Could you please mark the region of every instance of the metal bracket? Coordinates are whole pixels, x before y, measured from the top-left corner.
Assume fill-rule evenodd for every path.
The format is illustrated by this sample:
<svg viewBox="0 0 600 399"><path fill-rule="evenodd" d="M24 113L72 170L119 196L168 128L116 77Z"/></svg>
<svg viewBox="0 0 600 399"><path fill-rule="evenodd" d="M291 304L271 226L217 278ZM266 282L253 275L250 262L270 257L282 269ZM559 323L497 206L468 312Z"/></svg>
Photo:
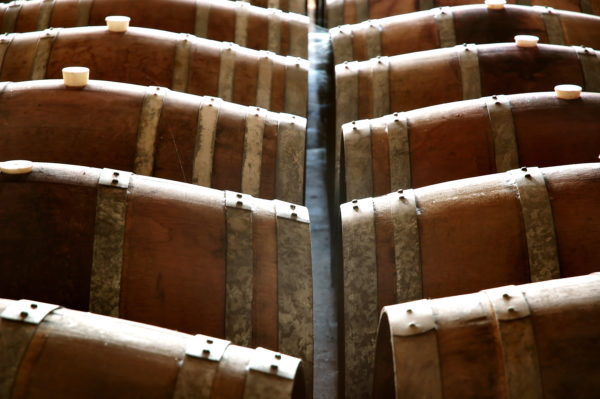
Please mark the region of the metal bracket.
<svg viewBox="0 0 600 399"><path fill-rule="evenodd" d="M100 185L118 188L127 189L129 185L132 173L123 171L105 168L101 172L98 183Z"/></svg>
<svg viewBox="0 0 600 399"><path fill-rule="evenodd" d="M203 359L216 362L220 362L227 348L232 343L229 341L198 334L191 338L188 342L185 352L187 356Z"/></svg>
<svg viewBox="0 0 600 399"><path fill-rule="evenodd" d="M249 370L260 372L265 374L287 379L292 380L294 379L300 362L300 359L276 352L261 347L255 348L255 350L249 363Z"/></svg>
<svg viewBox="0 0 600 399"><path fill-rule="evenodd" d="M436 328L435 321L432 308L428 299L427 299L395 305L387 307L386 311L388 316L391 329L394 336L411 336L425 333Z"/></svg>
<svg viewBox="0 0 600 399"><path fill-rule="evenodd" d="M486 290L483 291L488 297L495 311L497 320L501 321L514 320L524 318L530 315L530 308L521 290L517 287L513 285Z"/></svg>
<svg viewBox="0 0 600 399"><path fill-rule="evenodd" d="M28 300L13 301L8 307L6 307L0 316L3 319L17 321L37 325L41 323L48 314L60 307L61 306Z"/></svg>
<svg viewBox="0 0 600 399"><path fill-rule="evenodd" d="M226 207L246 210L253 211L254 209L254 199L251 195L225 190L225 203Z"/></svg>
<svg viewBox="0 0 600 399"><path fill-rule="evenodd" d="M290 203L278 200L274 200L275 204L276 216L279 218L289 219L305 223L310 223L309 213L307 208L303 206Z"/></svg>

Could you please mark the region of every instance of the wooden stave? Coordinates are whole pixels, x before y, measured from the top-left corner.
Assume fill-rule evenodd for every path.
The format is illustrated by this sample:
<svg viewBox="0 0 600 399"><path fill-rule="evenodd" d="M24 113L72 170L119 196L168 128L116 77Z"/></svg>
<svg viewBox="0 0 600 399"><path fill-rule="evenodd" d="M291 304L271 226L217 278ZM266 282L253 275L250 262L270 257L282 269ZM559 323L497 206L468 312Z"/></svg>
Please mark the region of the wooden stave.
<svg viewBox="0 0 600 399"><path fill-rule="evenodd" d="M296 353L303 359L308 393L312 393L312 293L308 215L304 207L294 206L297 217L291 216L284 202L260 200L244 195L240 198L244 205L225 206L224 192L166 180L133 175L127 189L120 291L115 316L187 332L204 332L214 336L231 338L237 344L243 344ZM1 191L25 202L20 209L38 216L19 237L4 231L7 245L3 249L7 263L11 252L25 250L28 254L21 257L20 274L3 281L2 295L12 297L31 297L49 302L60 303L75 309L88 310L90 281L94 279L95 250L94 225L99 223L96 196L100 202L99 169L66 165L35 163L33 172L27 175L0 175L0 180L12 185ZM260 210L268 215L270 220L248 232L253 252L255 273L255 283L226 280L226 265L238 255L227 250L226 243L230 235L227 231L231 211L237 208L250 218ZM277 302L268 308L257 309L247 297L238 299L240 284L249 286L251 296L265 304L265 298L275 298ZM261 277L259 273L276 274L277 286L285 287L291 278L297 287L296 291L278 292L278 287L266 286L272 279ZM234 326L247 319L252 330L237 336L228 326ZM8 225L17 229L20 210L13 208ZM56 204L67 204L71 216L66 222ZM258 324L275 317L277 331L268 331L269 325ZM43 224L53 226L52 236L44 238L42 231ZM283 242L290 233L297 239L294 243ZM52 198L52 203L41 206L40 200ZM275 258L263 255L270 246ZM235 304L241 301L250 307L244 310ZM128 239L140 233L142 241ZM2 274L13 275L11 271L4 267ZM111 314L109 310L103 309L95 312ZM276 242L268 238L271 229ZM39 259L46 259L46 265L40 265ZM231 192L225 196L236 198L236 194ZM197 226L203 226L202 232L198 233ZM57 254L63 258L52 258L52 254Z"/></svg>
<svg viewBox="0 0 600 399"><path fill-rule="evenodd" d="M219 397L244 398L252 396L243 394L245 386L269 392L269 386L262 386L256 376L256 369L250 369L248 365L260 357L260 351L234 345L223 342L224 352L211 360L204 360L187 354L188 346L197 340L218 340L204 336L193 337L187 334L148 325L56 307L38 324L32 324L0 318L0 329L5 345L14 344L9 349L23 351L16 354L14 364L3 355L0 361L3 365L16 368L3 377L3 393L11 397L100 397L108 393L113 397L126 397L143 392L145 397L183 398L190 397ZM300 360L286 357L286 371L292 373L292 379L272 375L261 377L263 383L270 380L280 391L271 393L281 397L304 397L302 390L303 385L302 364ZM15 301L0 299L0 312L19 304ZM207 386L189 385L190 379L211 384ZM45 306L36 301L25 301L36 306Z"/></svg>
<svg viewBox="0 0 600 399"><path fill-rule="evenodd" d="M421 187L447 181L506 171L498 169L498 159L494 151L494 128L489 115L487 102L492 108L499 97L487 97L481 99L442 104L365 121L370 127L370 132L366 133L370 138L371 153L367 153L366 161L350 160L349 154L361 153L351 124L343 125L343 147L351 146L354 150L345 149L341 167L344 171L341 191L347 194L346 200L384 195L395 190ZM535 165L542 167L597 161L597 154L593 151L600 143L595 143L597 129L595 124L600 106L600 93L583 92L581 99L573 101L559 100L553 92L516 94L503 97L509 102L515 139L517 162L512 167ZM403 159L396 154L390 155L392 140L388 129L382 131L383 140L376 141L376 131L383 130L377 126L387 126L400 118L408 124L409 153L410 163L407 168L401 166ZM398 174L405 175L406 185L394 184L391 174L394 168ZM561 128L560 121L569 121L571 128ZM565 130L573 133L566 135Z"/></svg>
<svg viewBox="0 0 600 399"><path fill-rule="evenodd" d="M247 49L231 43L223 43L195 37L150 29L130 27L126 33L110 33L106 27L54 28L46 31L11 34L1 38L0 44L5 47L0 79L7 81L35 80L45 78L60 78L62 67L77 65L90 68L92 78L144 85L157 85L197 95L207 95L248 106L259 106L275 112L286 112L301 116L306 116L307 97L308 61L295 57L284 57L269 52ZM266 85L270 88L266 97L260 98L258 88ZM48 53L36 50L40 38L47 45ZM125 65L121 68L114 68L113 65ZM264 69L265 76L261 77L260 72ZM259 83L259 79L268 79Z"/></svg>
<svg viewBox="0 0 600 399"><path fill-rule="evenodd" d="M491 395L495 397L512 397L526 393L531 397L563 397L576 390L581 397L593 397L598 390L596 377L600 372L598 363L594 356L598 349L594 335L598 333L596 324L592 326L588 322L598 315L598 272L590 275L522 285L503 287L472 294L422 301L432 308L436 325L432 331L413 336L398 336L389 320L403 320L407 308L418 303L414 302L384 308L381 315L375 365L377 380L374 386L374 397L400 397L409 392L417 394L426 390L425 384L411 384L402 371L413 372L410 355L403 356L396 352L389 352L390 348L403 347L408 353L420 340L427 339L424 334L436 334L439 348L433 356L418 354L428 358L423 361L433 365L422 372L442 373L445 380L433 382L443 391L443 395ZM498 311L492 306L491 298L508 290L522 294L530 314L522 318L499 322ZM529 353L534 365L528 370L519 370L518 359L502 357L513 343L502 338L502 334L510 334L510 330L533 336L523 340L534 344ZM531 377L520 386L505 375L511 366ZM406 359L403 369L396 374L406 385L401 387L394 383L394 372L383 365ZM467 320L468 309L480 305L483 318ZM458 371L456 365L463 362L476 352L476 358L485 360L465 362L458 372L446 371L454 362L454 369ZM468 349L454 344L476 332L478 337L473 336ZM436 362L432 357L439 357L439 366L433 366ZM565 373L564 370L579 370L574 373ZM506 329L501 334L500 323ZM440 318L445 325L437 325Z"/></svg>
<svg viewBox="0 0 600 399"><path fill-rule="evenodd" d="M340 342L346 342L339 351L348 352L347 348L356 347L361 349L349 360L346 355L342 368L346 374L351 373L354 378L346 384L346 397L360 397L366 395L372 382L372 374L362 378L355 378L369 368L375 343L375 320L383 303L376 298L393 298L393 303L462 294L508 284L522 284L530 282L528 252L518 192L509 173L504 173L443 183L375 198L369 198L341 205L344 256L344 280L343 293L344 319ZM544 175L552 209L561 276L568 277L594 272L595 259L600 255L592 243L596 230L594 217L582 216L579 210L590 208L600 200L598 163L552 167L540 169ZM395 240L385 240L382 246L376 244L381 232L390 221L378 222L373 212L387 203L401 202L406 204L410 195L416 196L416 244L411 243L407 230L394 230ZM417 252L416 266L420 270L414 275L407 262L406 276L396 282L396 293L379 293L379 278L395 280L401 277L388 274L391 266L380 265L381 253L395 252L394 245L405 240L405 245ZM357 262L346 255L353 237L363 243L361 251L363 262ZM461 269L461 273L450 271L440 273L441 264L452 264ZM453 245L456 236L465 237L462 247ZM364 304L359 315L355 310L357 297ZM481 222L486 206L490 213L485 218L488 228ZM439 212L447 204L452 209L443 216ZM479 256L476 268L468 264ZM365 232L363 226L373 225L371 232ZM369 300L367 295L374 292L377 297ZM406 291L400 291L400 285L407 286ZM455 198L466 198L463 204ZM348 234L352 227L358 233ZM510 270L501 266L511 264ZM355 281L361 281L359 289ZM485 265L485 272L480 268Z"/></svg>
<svg viewBox="0 0 600 399"><path fill-rule="evenodd" d="M14 13L15 20L5 20L1 31L6 33L36 31L54 27L71 27L89 25L104 25L104 17L111 15L126 15L131 17L133 25L162 30L187 33L218 41L236 42L242 46L260 50L270 50L282 55L289 55L307 58L308 17L292 13L285 13L253 6L247 3L226 1L210 2L203 0L172 1L156 0L145 2L144 7L138 7L135 1L124 2L107 0L84 3L72 0L36 0L19 4L11 3L0 5L0 22L10 7L18 7L18 13ZM45 19L39 15L42 4L49 7L49 16ZM166 15L154 11L166 7L171 11ZM259 26L262 35L248 35ZM275 43L269 43L269 33L271 29L275 39ZM240 27L236 28L238 18ZM247 28L243 30L244 23ZM86 11L82 9L85 5Z"/></svg>

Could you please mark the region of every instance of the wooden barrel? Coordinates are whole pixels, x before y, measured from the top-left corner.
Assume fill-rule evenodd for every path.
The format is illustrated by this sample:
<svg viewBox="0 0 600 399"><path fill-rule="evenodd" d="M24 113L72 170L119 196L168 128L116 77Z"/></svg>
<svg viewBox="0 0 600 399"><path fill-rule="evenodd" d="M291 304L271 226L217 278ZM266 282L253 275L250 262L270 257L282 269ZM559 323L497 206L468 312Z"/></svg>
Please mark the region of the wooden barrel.
<svg viewBox="0 0 600 399"><path fill-rule="evenodd" d="M105 24L104 18L111 15L125 15L130 17L132 23L136 26L193 34L197 36L219 41L235 42L241 46L259 50L268 50L278 54L308 58L308 32L309 18L298 14L252 6L244 2L220 0L147 0L141 2L137 0L95 0L85 1L63 0L32 0L25 2L16 2L0 5L0 21L2 32L23 32L44 30L50 27L69 27ZM168 16L160 10L169 10Z"/></svg>
<svg viewBox="0 0 600 399"><path fill-rule="evenodd" d="M583 45L594 48L600 48L600 29L600 17L538 6L530 7L515 5L507 5L503 10L490 10L484 5L465 5L467 6L448 7L394 16L331 29L335 64L356 60L361 61L381 56L390 56L445 47L451 47L461 43L474 43L478 44L508 42L512 41L515 35L525 34L539 36L540 42L561 45Z"/></svg>
<svg viewBox="0 0 600 399"><path fill-rule="evenodd" d="M505 171L533 164L541 167L597 161L600 150L600 93L583 93L579 99L565 100L557 98L554 92L497 96L444 104L343 125L342 192L347 200L383 195L401 188L420 187L447 181Z"/></svg>
<svg viewBox="0 0 600 399"><path fill-rule="evenodd" d="M207 95L244 105L261 107L276 112L285 112L301 116L306 116L307 99L308 61L294 57L285 57L266 52L247 49L231 43L217 42L188 35L143 28L130 28L124 33L111 32L105 27L84 27L80 28L60 28L37 32L11 34L0 38L0 81L17 81L60 78L62 68L76 65L90 68L92 78L137 84L163 86L179 91L200 95Z"/></svg>
<svg viewBox="0 0 600 399"><path fill-rule="evenodd" d="M480 4L481 0L416 0L406 1L384 0L325 0L327 26L331 28L337 26L345 24L353 24L372 19L378 19L401 14L405 14L432 9L436 7L442 7L475 4ZM600 15L600 0L506 0L507 3L525 6L546 6L569 11L591 14Z"/></svg>
<svg viewBox="0 0 600 399"><path fill-rule="evenodd" d="M517 286L508 286L482 291L478 293L433 300L426 300L384 307L380 320L375 361L375 381L373 398L425 397L430 398L457 397L514 398L596 398L600 389L600 285L600 274L596 273L591 275Z"/></svg>
<svg viewBox="0 0 600 399"><path fill-rule="evenodd" d="M233 190L267 199L279 199L298 204L304 204L304 175L306 128L306 120L300 117L229 103L213 97L200 97L156 87L147 87L104 81L90 81L84 89L70 89L59 80L41 80L15 83L0 83L0 159L32 159L42 162L51 162L129 170L137 174L153 176L197 184L222 190Z"/></svg>
<svg viewBox="0 0 600 399"><path fill-rule="evenodd" d="M509 284L518 284L586 274L600 269L600 163L543 168L525 168L504 173L449 182L350 202L341 206L343 253L343 331L345 347L345 373L347 397L363 397L372 385L371 367L379 312L383 306L416 299L457 295Z"/></svg>
<svg viewBox="0 0 600 399"><path fill-rule="evenodd" d="M29 300L13 301L0 299L0 398L127 398L138 397L162 399L207 398L237 398L241 399L276 398L305 398L301 360L262 348L252 349L233 345L228 341L201 335L192 336L178 332L123 320L65 309L58 306Z"/></svg>
<svg viewBox="0 0 600 399"><path fill-rule="evenodd" d="M99 169L57 164L34 163L32 173L11 175L5 162L0 178L0 197L6 211L0 214L0 255L3 260L0 269L0 293L8 299L28 298L141 322L190 333L200 333L230 340L237 345L266 347L302 358L305 362L307 384L312 385L313 329L312 294L312 276L308 211L305 207L276 200L269 201L230 191L223 191L109 169Z"/></svg>

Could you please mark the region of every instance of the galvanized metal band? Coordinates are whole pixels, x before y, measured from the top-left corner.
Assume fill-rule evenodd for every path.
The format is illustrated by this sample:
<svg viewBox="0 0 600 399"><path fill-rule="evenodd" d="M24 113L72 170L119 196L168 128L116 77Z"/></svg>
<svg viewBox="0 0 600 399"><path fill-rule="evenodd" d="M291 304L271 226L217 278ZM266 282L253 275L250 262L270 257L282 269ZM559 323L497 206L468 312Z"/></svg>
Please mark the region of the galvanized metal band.
<svg viewBox="0 0 600 399"><path fill-rule="evenodd" d="M334 28L330 30L330 34L332 45L334 60L335 65L339 64L345 61L351 61L354 59L353 50L353 37L352 30L347 25Z"/></svg>
<svg viewBox="0 0 600 399"><path fill-rule="evenodd" d="M371 197L373 194L373 175L370 120L362 120L345 124L342 128L343 134L345 178L346 192L346 198L350 199Z"/></svg>
<svg viewBox="0 0 600 399"><path fill-rule="evenodd" d="M4 14L3 19L2 31L5 33L11 33L15 32L16 22L23 4L19 1L16 2L13 2L9 4Z"/></svg>
<svg viewBox="0 0 600 399"><path fill-rule="evenodd" d="M372 371L372 355L374 350L379 311L377 307L377 266L373 198L366 198L341 205L343 260L343 304L344 332L346 397L361 397L371 389Z"/></svg>
<svg viewBox="0 0 600 399"><path fill-rule="evenodd" d="M134 173L149 176L153 174L157 131L163 105L164 97L166 94L166 89L154 86L150 86L147 90L143 103L139 121L137 135L136 152L134 162Z"/></svg>
<svg viewBox="0 0 600 399"><path fill-rule="evenodd" d="M286 74L284 112L304 117L307 117L308 95L308 61L295 57L287 57L285 76Z"/></svg>
<svg viewBox="0 0 600 399"><path fill-rule="evenodd" d="M552 210L544 177L540 170L536 167L523 168L509 172L513 175L518 191L521 204L528 249L531 281L537 282L556 278L560 278L560 269Z"/></svg>
<svg viewBox="0 0 600 399"><path fill-rule="evenodd" d="M271 104L272 84L272 70L273 64L269 52L261 51L258 63L257 95L256 96L256 105L261 108L270 109Z"/></svg>
<svg viewBox="0 0 600 399"><path fill-rule="evenodd" d="M390 98L389 65L390 65L388 57L378 57L371 60L372 87L373 91L372 95L373 99L373 116L377 117L389 114L390 110Z"/></svg>
<svg viewBox="0 0 600 399"><path fill-rule="evenodd" d="M199 107L196 133L194 154L192 176L192 183L203 186L210 187L212 171L215 139L220 107L222 102L220 99L204 97Z"/></svg>
<svg viewBox="0 0 600 399"><path fill-rule="evenodd" d="M486 105L490 121L492 132L494 145L496 172L504 172L519 167L519 157L514 122L509 99L503 95L490 97L486 99Z"/></svg>
<svg viewBox="0 0 600 399"><path fill-rule="evenodd" d="M252 315L253 281L253 225L252 221L253 205L253 197L243 194L229 191L225 191L226 219L227 231L226 278L226 303L225 326L225 337L237 345L248 346L252 345Z"/></svg>
<svg viewBox="0 0 600 399"><path fill-rule="evenodd" d="M211 0L196 0L195 5L194 35L198 37L206 38L208 34L208 28L210 12L211 4Z"/></svg>
<svg viewBox="0 0 600 399"><path fill-rule="evenodd" d="M369 59L374 58L382 54L381 39L381 33L383 29L380 24L373 21L369 21L366 30L365 36L367 48L366 49L367 55Z"/></svg>
<svg viewBox="0 0 600 399"><path fill-rule="evenodd" d="M220 58L220 64L218 80L218 96L225 101L232 101L233 95L233 85L235 66L236 53L234 50L234 45L231 43L226 43L221 51Z"/></svg>
<svg viewBox="0 0 600 399"><path fill-rule="evenodd" d="M278 327L278 350L303 359L307 385L312 387L314 342L313 335L313 288L310 228L308 211L305 207L275 200L277 231Z"/></svg>
<svg viewBox="0 0 600 399"><path fill-rule="evenodd" d="M49 314L60 307L59 305L50 304L34 301L21 299L23 300L11 302L0 314L0 318L6 320L10 320L22 323L26 323L30 324L39 325L45 318Z"/></svg>
<svg viewBox="0 0 600 399"><path fill-rule="evenodd" d="M306 0L288 0L288 12L293 13L304 15L306 15Z"/></svg>
<svg viewBox="0 0 600 399"><path fill-rule="evenodd" d="M390 184L391 190L412 187L411 164L409 135L408 120L404 113L395 113L385 118L386 122L389 145Z"/></svg>
<svg viewBox="0 0 600 399"><path fill-rule="evenodd" d="M260 188L262 159L263 139L264 127L266 115L266 111L260 108L253 108L249 108L246 117L246 125L244 141L244 148L242 168L242 172L241 191L256 197L260 196Z"/></svg>
<svg viewBox="0 0 600 399"><path fill-rule="evenodd" d="M270 9L268 17L268 50L274 53L279 54L281 49L281 27L282 15L283 13L279 10L274 9Z"/></svg>
<svg viewBox="0 0 600 399"><path fill-rule="evenodd" d="M435 6L435 1L433 0L419 0L418 5L419 3L419 10L421 10L421 11L433 9Z"/></svg>
<svg viewBox="0 0 600 399"><path fill-rule="evenodd" d="M355 1L356 13L356 22L358 22L365 21L369 19L369 0L353 0Z"/></svg>
<svg viewBox="0 0 600 399"><path fill-rule="evenodd" d="M589 14L594 14L592 5L591 0L580 0L580 6L581 12Z"/></svg>
<svg viewBox="0 0 600 399"><path fill-rule="evenodd" d="M497 323L503 359L504 372L507 394L507 398L543 398L540 369L536 346L536 341L531 320L529 306L523 293L518 287L509 286L483 291L487 299L482 295L482 306L493 309Z"/></svg>
<svg viewBox="0 0 600 399"><path fill-rule="evenodd" d="M247 42L248 30L248 14L250 5L248 3L240 2L234 2L235 16L235 26L234 41L239 45L245 47Z"/></svg>
<svg viewBox="0 0 600 399"><path fill-rule="evenodd" d="M290 55L308 59L308 34L309 18L304 16L296 16L293 14L288 14L289 32L289 53Z"/></svg>
<svg viewBox="0 0 600 399"><path fill-rule="evenodd" d="M14 34L10 34L8 35L4 35L0 36L0 73L2 70L3 64L6 52L10 46L15 35Z"/></svg>
<svg viewBox="0 0 600 399"><path fill-rule="evenodd" d="M553 8L549 7L539 7L541 12L541 16L545 26L548 39L549 43L559 45L565 45L564 34L560 18L560 14L556 13Z"/></svg>
<svg viewBox="0 0 600 399"><path fill-rule="evenodd" d="M46 76L47 66L54 41L58 33L59 29L49 29L41 33L36 49L32 65L31 80L37 80L44 79Z"/></svg>
<svg viewBox="0 0 600 399"><path fill-rule="evenodd" d="M276 198L298 204L304 204L304 178L306 151L305 152L306 136L306 120L291 115L279 114L277 148L275 183L275 188Z"/></svg>
<svg viewBox="0 0 600 399"><path fill-rule="evenodd" d="M452 9L449 7L440 7L435 13L434 18L435 22L436 22L440 47L452 47L456 45L456 39Z"/></svg>
<svg viewBox="0 0 600 399"><path fill-rule="evenodd" d="M575 47L583 72L585 85L584 90L587 91L600 92L600 61L598 58L598 53L594 49L586 47Z"/></svg>
<svg viewBox="0 0 600 399"><path fill-rule="evenodd" d="M89 308L90 312L117 317L119 316L119 310L125 234L125 220L127 205L128 188L130 183L131 173L104 168L99 177L97 193L96 211L94 229L93 257L90 281L90 293Z"/></svg>
<svg viewBox="0 0 600 399"><path fill-rule="evenodd" d="M390 326L392 336L411 336L423 334L436 328L436 322L430 300L424 299L420 300L389 306L384 310L387 314Z"/></svg>
<svg viewBox="0 0 600 399"><path fill-rule="evenodd" d="M43 0L40 6L38 13L38 17L36 25L36 30L39 31L46 29L50 26L50 20L52 15L54 4L54 0Z"/></svg>
<svg viewBox="0 0 600 399"><path fill-rule="evenodd" d="M181 38L176 43L172 78L171 89L176 91L187 92L189 75L190 55L191 48L190 41L190 34L183 34Z"/></svg>
<svg viewBox="0 0 600 399"><path fill-rule="evenodd" d="M244 391L243 399L261 399L265 398L282 399L291 397L294 384L294 377L299 365L299 359L273 352L259 347L255 351L250 361ZM280 377L283 371L285 371L285 377Z"/></svg>
<svg viewBox="0 0 600 399"><path fill-rule="evenodd" d="M79 0L78 2L76 22L75 21L75 26L79 27L84 26L89 26L89 20L93 3L94 0Z"/></svg>
<svg viewBox="0 0 600 399"><path fill-rule="evenodd" d="M392 217L394 228L394 247L396 271L396 297L398 302L413 300L419 299L423 297L423 290L421 260L420 235L418 224L417 202L414 190L408 189L388 194L387 196L392 212Z"/></svg>
<svg viewBox="0 0 600 399"><path fill-rule="evenodd" d="M478 59L478 53L477 46L473 44L467 44L455 47L457 51L461 70L462 96L462 100L481 98L481 83Z"/></svg>
<svg viewBox="0 0 600 399"><path fill-rule="evenodd" d="M325 7L327 27L332 28L344 24L344 0L331 0L327 1Z"/></svg>

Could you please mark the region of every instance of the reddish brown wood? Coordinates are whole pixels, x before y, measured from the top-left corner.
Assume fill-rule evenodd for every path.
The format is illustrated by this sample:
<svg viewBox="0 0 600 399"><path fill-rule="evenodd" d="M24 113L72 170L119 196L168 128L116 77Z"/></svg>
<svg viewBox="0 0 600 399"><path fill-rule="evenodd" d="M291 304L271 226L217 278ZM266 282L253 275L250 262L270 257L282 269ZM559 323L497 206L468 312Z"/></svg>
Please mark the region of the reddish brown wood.
<svg viewBox="0 0 600 399"><path fill-rule="evenodd" d="M244 150L245 116L241 118L232 119L233 113L225 109L221 109L218 114L223 114L224 118L219 121L218 125L218 129L226 133L218 137L215 141L214 164L212 172L212 179L215 188L223 190L228 189L235 191L241 191L241 175Z"/></svg>
<svg viewBox="0 0 600 399"><path fill-rule="evenodd" d="M263 149L261 167L261 177L260 198L273 198L275 193L275 178L278 131L278 124L276 120L271 119L267 119L265 123L263 137Z"/></svg>

